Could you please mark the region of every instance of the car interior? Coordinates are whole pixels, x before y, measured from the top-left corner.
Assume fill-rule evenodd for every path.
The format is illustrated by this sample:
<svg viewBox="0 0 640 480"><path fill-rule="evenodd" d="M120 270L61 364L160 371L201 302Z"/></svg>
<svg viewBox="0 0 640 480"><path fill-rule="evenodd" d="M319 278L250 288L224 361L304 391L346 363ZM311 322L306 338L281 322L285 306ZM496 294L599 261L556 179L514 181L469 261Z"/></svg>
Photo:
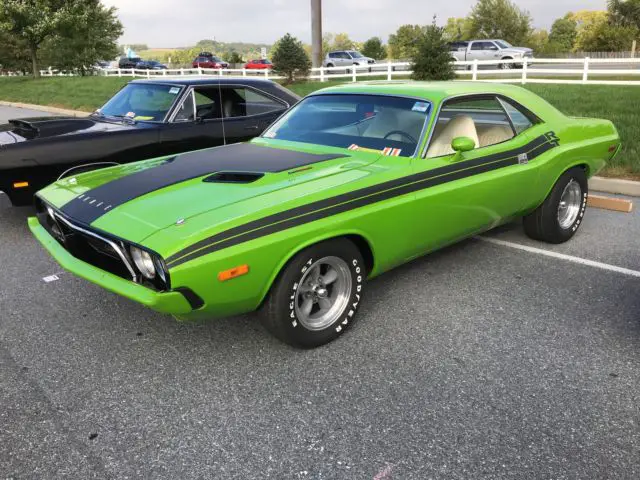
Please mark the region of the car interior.
<svg viewBox="0 0 640 480"><path fill-rule="evenodd" d="M216 86L194 88L196 110L195 117L204 120L252 116L279 110L286 110L285 105L252 89L241 87ZM175 118L174 122L194 121L194 115L193 108L187 98Z"/></svg>
<svg viewBox="0 0 640 480"><path fill-rule="evenodd" d="M486 147L507 141L533 124L531 119L512 105L503 100L496 97L478 97L449 101L443 106L437 121L427 153L427 157L431 158L455 153L451 146L453 139L460 137L468 137L474 141L476 148Z"/></svg>

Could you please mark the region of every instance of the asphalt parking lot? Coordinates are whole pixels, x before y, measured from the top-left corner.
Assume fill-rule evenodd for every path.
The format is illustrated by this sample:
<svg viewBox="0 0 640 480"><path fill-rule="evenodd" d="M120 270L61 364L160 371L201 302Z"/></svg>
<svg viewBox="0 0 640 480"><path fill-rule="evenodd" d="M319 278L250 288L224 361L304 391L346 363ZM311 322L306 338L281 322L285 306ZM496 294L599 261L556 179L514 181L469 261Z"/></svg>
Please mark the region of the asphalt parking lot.
<svg viewBox="0 0 640 480"><path fill-rule="evenodd" d="M526 239L519 224L505 226L484 236L501 244L474 238L403 266L371 282L354 328L333 344L311 351L293 350L267 335L254 315L194 324L180 324L62 271L29 233L26 223L30 208L11 209L0 199L0 478L335 479L603 478L636 479L640 477L640 287L639 212L628 214L589 209L578 235L566 245L550 246ZM61 279L47 284L42 278L57 273ZM542 250L521 251L519 244ZM599 263L583 265L579 258Z"/></svg>

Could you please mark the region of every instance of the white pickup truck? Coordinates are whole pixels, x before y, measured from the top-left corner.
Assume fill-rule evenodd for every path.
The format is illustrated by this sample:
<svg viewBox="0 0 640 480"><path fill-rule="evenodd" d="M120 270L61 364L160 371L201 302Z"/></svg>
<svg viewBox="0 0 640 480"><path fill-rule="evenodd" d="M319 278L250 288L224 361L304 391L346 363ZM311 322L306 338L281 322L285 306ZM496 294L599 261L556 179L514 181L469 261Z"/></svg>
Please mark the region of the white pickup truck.
<svg viewBox="0 0 640 480"><path fill-rule="evenodd" d="M533 53L532 49L524 47L515 47L503 40L492 39L486 40L478 40L450 42L449 47L450 51L454 59L459 61L486 60L514 60L526 58L533 58ZM504 63L498 64L499 68L507 69L512 68L522 68L522 63L515 63Z"/></svg>

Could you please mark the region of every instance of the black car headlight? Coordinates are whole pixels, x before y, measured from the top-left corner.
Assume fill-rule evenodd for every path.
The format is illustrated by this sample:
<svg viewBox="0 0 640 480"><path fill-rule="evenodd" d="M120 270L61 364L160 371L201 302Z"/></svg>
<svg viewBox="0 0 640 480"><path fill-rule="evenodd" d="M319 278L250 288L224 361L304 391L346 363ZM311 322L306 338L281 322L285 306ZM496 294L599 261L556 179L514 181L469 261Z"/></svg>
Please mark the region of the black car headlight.
<svg viewBox="0 0 640 480"><path fill-rule="evenodd" d="M132 258L136 266L142 275L149 280L153 280L156 276L157 273L156 264L153 257L150 253L135 246L131 246L130 250Z"/></svg>

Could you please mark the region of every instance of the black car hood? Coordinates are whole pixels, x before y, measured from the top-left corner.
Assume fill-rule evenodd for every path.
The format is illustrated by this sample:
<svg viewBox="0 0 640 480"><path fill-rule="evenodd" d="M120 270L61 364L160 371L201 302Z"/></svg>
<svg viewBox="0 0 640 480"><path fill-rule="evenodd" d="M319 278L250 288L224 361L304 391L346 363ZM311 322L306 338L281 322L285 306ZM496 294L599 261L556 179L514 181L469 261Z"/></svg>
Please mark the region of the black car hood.
<svg viewBox="0 0 640 480"><path fill-rule="evenodd" d="M128 129L132 129L134 125L119 123L108 122L92 117L35 117L33 118L26 118L9 120L9 123L0 125L0 145L4 145L42 138L47 138L68 135L114 131Z"/></svg>

